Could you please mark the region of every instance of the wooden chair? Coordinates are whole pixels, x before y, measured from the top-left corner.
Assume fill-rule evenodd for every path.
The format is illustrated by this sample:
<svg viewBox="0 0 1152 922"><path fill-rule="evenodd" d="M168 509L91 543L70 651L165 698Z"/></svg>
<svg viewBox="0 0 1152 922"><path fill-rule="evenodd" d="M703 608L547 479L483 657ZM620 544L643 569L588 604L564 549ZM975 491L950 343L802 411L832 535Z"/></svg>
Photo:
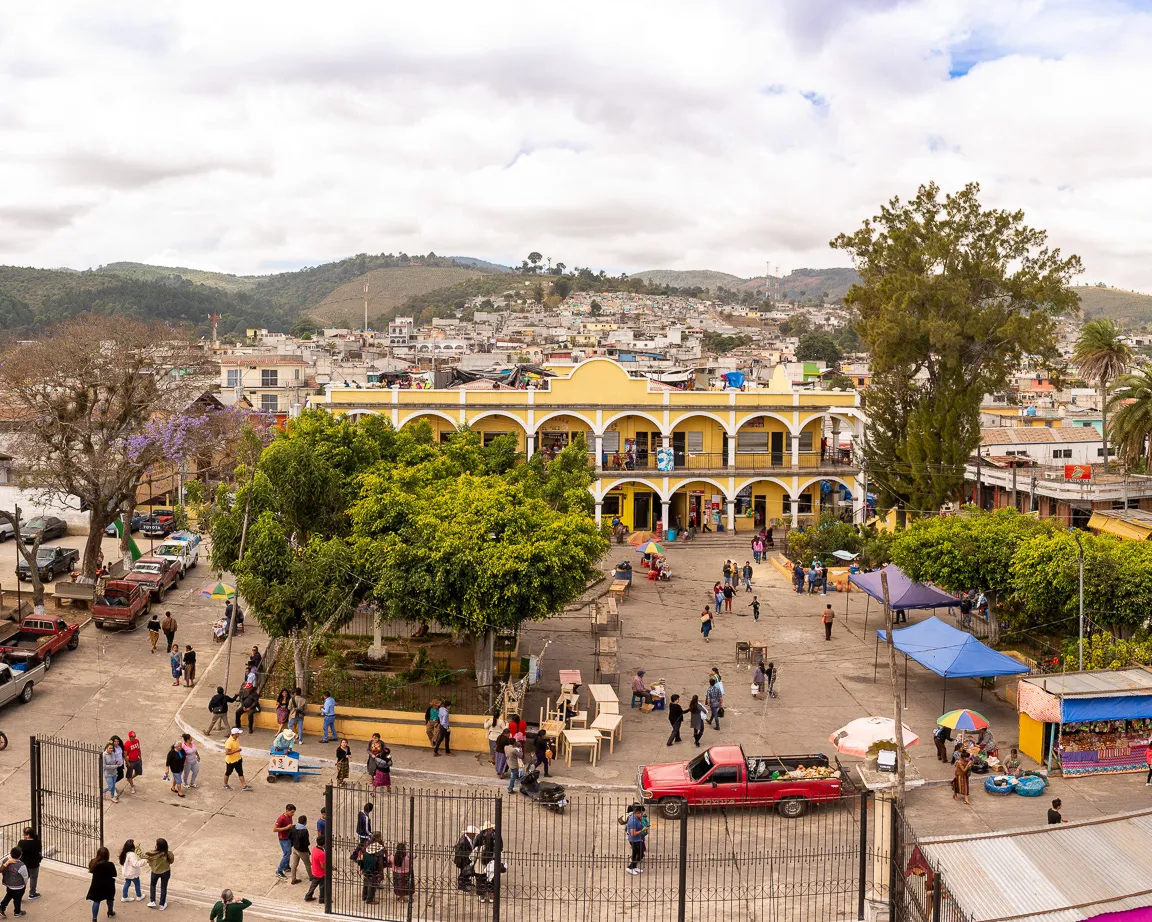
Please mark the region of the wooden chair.
<svg viewBox="0 0 1152 922"><path fill-rule="evenodd" d="M599 704L599 713L604 714L619 714L619 701L601 701Z"/></svg>
<svg viewBox="0 0 1152 922"><path fill-rule="evenodd" d="M750 642L736 641L736 655L735 659L736 665L746 664L750 666L752 662L752 651Z"/></svg>
<svg viewBox="0 0 1152 922"><path fill-rule="evenodd" d="M580 710L570 717L569 722L574 729L578 727L586 730L588 722L588 710Z"/></svg>

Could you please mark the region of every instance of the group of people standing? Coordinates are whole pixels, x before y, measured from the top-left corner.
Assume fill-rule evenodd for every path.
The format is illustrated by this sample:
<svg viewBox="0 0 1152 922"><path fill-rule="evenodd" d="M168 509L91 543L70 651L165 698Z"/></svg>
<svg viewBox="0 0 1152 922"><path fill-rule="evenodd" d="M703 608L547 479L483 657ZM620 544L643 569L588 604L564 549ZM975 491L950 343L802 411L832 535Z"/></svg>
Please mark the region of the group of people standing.
<svg viewBox="0 0 1152 922"><path fill-rule="evenodd" d="M705 641L709 642L711 632L715 626L715 616L723 612L728 613L732 612L732 604L742 580L746 593L752 593L752 579L754 571L750 561L745 561L742 568L735 560L725 560L722 570L722 580L715 583L711 592L715 605L715 609L710 605L705 605L700 617L700 629ZM749 606L752 610L754 621L758 621L761 613L761 603L754 594Z"/></svg>
<svg viewBox="0 0 1152 922"><path fill-rule="evenodd" d="M818 593L827 594L828 586L828 567L814 558L810 567L806 568L800 560L794 561L792 567L792 581L793 587L798 594L804 594L806 586L808 594L814 594Z"/></svg>
<svg viewBox="0 0 1152 922"><path fill-rule="evenodd" d="M104 786L103 791L114 804L119 802L120 791L117 784L126 779L128 792L132 794L137 793L135 782L143 773L142 746L134 731L129 731L127 741L114 734L107 742L101 760ZM195 741L189 733L183 733L180 739L171 744L165 758L164 780L170 782L170 789L180 797L185 797L184 788L196 788L200 763L200 755Z"/></svg>
<svg viewBox="0 0 1152 922"><path fill-rule="evenodd" d="M386 875L391 872L393 892L400 901L407 901L411 899L414 889L410 854L405 841L398 841L391 850L380 832L375 830L373 824L373 803L366 802L358 815L356 829L358 843L352 857L353 862L360 868L362 879L362 900L367 904L375 904L378 891L383 889Z"/></svg>
<svg viewBox="0 0 1152 922"><path fill-rule="evenodd" d="M454 863L457 870L457 890L469 891L474 889L481 903L493 903L496 871L496 859L503 846L493 822L489 821L482 824L479 828L474 825L468 825L454 846Z"/></svg>
<svg viewBox="0 0 1152 922"><path fill-rule="evenodd" d="M700 695L693 695L686 709L681 703L682 698L680 694L672 694L669 699L668 710L668 719L671 726L671 732L666 743L669 747L681 741L681 726L687 717L693 736L693 743L699 748L706 724L717 731L721 730L720 721L724 714L724 684L718 668L712 667L707 686L702 701Z"/></svg>
<svg viewBox="0 0 1152 922"><path fill-rule="evenodd" d="M125 841L118 857L123 883L120 902L143 901L141 875L146 867L150 873L148 908L167 909L167 889L175 856L164 838L158 838L151 850L130 838ZM101 903L106 903L108 917L115 917L114 902L116 894L117 866L111 859L109 849L101 846L87 868L92 879L86 897L91 902L91 915L93 922L97 920ZM159 884L159 898L156 892Z"/></svg>
<svg viewBox="0 0 1152 922"><path fill-rule="evenodd" d="M513 793L525 770L533 768L543 772L545 777L551 776L549 769L554 753L553 744L542 727L535 732L530 741L528 723L518 715L510 715L506 722L498 711L485 721L490 749L490 760L498 777L508 779L508 792Z"/></svg>

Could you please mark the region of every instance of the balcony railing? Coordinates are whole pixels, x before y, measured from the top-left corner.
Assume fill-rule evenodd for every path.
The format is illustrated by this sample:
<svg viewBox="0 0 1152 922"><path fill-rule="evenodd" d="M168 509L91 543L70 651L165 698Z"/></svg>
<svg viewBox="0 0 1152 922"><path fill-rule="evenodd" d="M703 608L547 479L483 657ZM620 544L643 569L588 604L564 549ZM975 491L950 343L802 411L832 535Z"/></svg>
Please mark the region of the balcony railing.
<svg viewBox="0 0 1152 922"><path fill-rule="evenodd" d="M759 472L838 469L853 469L858 466L849 451L834 452L800 451L795 465L790 451L776 452L736 452L734 469L729 467L727 456L721 452L674 452L672 471L661 471L655 451L633 455L605 453L602 459L603 473L628 473L647 474L682 471ZM595 453L589 455L591 465L595 464Z"/></svg>

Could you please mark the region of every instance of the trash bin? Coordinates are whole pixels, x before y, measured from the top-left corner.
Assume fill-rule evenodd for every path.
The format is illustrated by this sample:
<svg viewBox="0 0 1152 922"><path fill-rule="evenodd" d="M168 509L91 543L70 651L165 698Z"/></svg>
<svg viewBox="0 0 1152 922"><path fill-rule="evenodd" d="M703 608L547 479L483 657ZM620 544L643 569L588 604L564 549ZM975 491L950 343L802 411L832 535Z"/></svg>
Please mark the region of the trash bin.
<svg viewBox="0 0 1152 922"><path fill-rule="evenodd" d="M676 529L674 528L668 530L666 538L667 542L674 542L678 533Z"/></svg>
<svg viewBox="0 0 1152 922"><path fill-rule="evenodd" d="M630 562L624 561L617 565L614 570L614 579L627 580L631 586L632 580L632 567Z"/></svg>

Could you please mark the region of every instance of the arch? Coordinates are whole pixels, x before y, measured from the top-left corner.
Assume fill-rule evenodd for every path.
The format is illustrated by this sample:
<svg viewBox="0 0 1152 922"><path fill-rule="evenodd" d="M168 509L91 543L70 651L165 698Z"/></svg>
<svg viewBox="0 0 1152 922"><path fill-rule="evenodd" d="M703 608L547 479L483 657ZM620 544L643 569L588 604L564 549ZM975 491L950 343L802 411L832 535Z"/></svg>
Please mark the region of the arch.
<svg viewBox="0 0 1152 922"><path fill-rule="evenodd" d="M526 422L508 411L502 410L488 410L466 420L465 424L470 427L474 424L486 418L494 416L499 416L514 421L527 436L528 428Z"/></svg>
<svg viewBox="0 0 1152 922"><path fill-rule="evenodd" d="M683 478L683 482L676 486L671 487L668 495L666 497L657 490L663 501L670 502L673 496L680 490L693 483L707 483L715 487L720 494L724 496L726 500L730 502L734 500L735 492L730 494L727 487L720 484L716 479L708 477L699 477Z"/></svg>
<svg viewBox="0 0 1152 922"><path fill-rule="evenodd" d="M580 420L588 425L590 431L595 435L595 427L594 423L584 417L580 412L562 409L545 414L536 420L528 434L533 436L538 434L542 425L549 420L561 416L568 416Z"/></svg>
<svg viewBox="0 0 1152 922"><path fill-rule="evenodd" d="M343 414L343 417L353 422L365 417L381 415L380 411L369 409L359 409L347 411Z"/></svg>
<svg viewBox="0 0 1152 922"><path fill-rule="evenodd" d="M454 430L459 428L459 420L442 411L434 409L418 409L406 418L402 419L399 425L401 428L417 420L423 416L433 416L438 417L449 423Z"/></svg>
<svg viewBox="0 0 1152 922"><path fill-rule="evenodd" d="M749 422L754 419L761 418L771 418L783 424L792 437L798 437L800 430L794 428L791 422L778 413L770 411L759 411L750 413L741 419L739 419L735 434L738 435L739 431Z"/></svg>
<svg viewBox="0 0 1152 922"><path fill-rule="evenodd" d="M728 422L717 414L708 411L700 410L692 410L683 414L671 424L668 434L672 433L676 427L694 417L701 416L709 418L720 424L724 431L729 437L733 437L734 433L729 429ZM674 406L669 408L675 412Z"/></svg>
<svg viewBox="0 0 1152 922"><path fill-rule="evenodd" d="M597 432L593 428L594 434L602 436L607 430L609 425L619 419L629 416L638 416L646 419L658 428L662 436L666 436L671 433L665 430L664 425L648 412L640 410L627 410L615 414L604 420L601 431Z"/></svg>
<svg viewBox="0 0 1152 922"><path fill-rule="evenodd" d="M835 475L822 475L820 476L810 477L800 482L797 492L802 493L814 483L826 480L838 482L851 492L855 492L858 488L852 483L842 477Z"/></svg>
<svg viewBox="0 0 1152 922"><path fill-rule="evenodd" d="M791 486L782 479L778 477L761 475L746 478L738 484L735 490L734 495L738 494L755 483L760 482L770 483L778 486L787 494L791 495Z"/></svg>

